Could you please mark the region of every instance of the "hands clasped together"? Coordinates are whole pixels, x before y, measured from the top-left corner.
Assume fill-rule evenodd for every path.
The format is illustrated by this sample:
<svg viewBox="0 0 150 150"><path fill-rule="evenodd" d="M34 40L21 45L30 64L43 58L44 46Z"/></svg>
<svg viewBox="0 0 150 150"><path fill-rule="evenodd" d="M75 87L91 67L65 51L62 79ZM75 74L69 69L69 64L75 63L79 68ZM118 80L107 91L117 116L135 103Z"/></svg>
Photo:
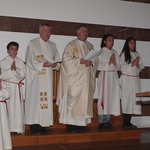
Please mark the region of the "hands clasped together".
<svg viewBox="0 0 150 150"><path fill-rule="evenodd" d="M133 60L132 65L132 67L135 66L138 68L139 68L139 57L137 57Z"/></svg>
<svg viewBox="0 0 150 150"><path fill-rule="evenodd" d="M52 68L56 67L57 63L49 64L48 62L44 62L43 67L54 67Z"/></svg>
<svg viewBox="0 0 150 150"><path fill-rule="evenodd" d="M115 55L114 52L110 58L109 65L113 64L115 67L116 65Z"/></svg>
<svg viewBox="0 0 150 150"><path fill-rule="evenodd" d="M86 60L83 58L81 58L80 64L85 64L86 67L93 65L93 62L91 61Z"/></svg>

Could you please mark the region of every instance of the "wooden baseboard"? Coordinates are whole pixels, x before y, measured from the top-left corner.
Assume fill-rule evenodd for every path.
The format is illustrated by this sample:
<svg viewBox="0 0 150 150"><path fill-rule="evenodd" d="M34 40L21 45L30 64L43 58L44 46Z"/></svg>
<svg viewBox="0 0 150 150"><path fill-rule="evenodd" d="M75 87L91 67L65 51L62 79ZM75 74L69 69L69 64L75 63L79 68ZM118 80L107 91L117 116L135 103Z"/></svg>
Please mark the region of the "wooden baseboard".
<svg viewBox="0 0 150 150"><path fill-rule="evenodd" d="M89 131L86 133L77 133L71 134L73 133L68 133L65 128L51 129L51 133L47 135L32 135L28 129L25 134L21 135L12 135L12 141L13 147L22 146L31 146L44 145L50 144L69 143L73 143L90 142L101 141L120 140L139 139L140 139L140 136L141 132L144 132L144 129L135 129L125 130L120 127L115 127L114 129L110 130L99 130L98 127L92 128L93 127L88 127Z"/></svg>
<svg viewBox="0 0 150 150"><path fill-rule="evenodd" d="M35 135L30 133L29 126L26 125L26 130L25 134L21 135L12 135L12 141L13 147L20 146L32 146L41 145L65 143L70 143L89 142L100 141L119 140L139 139L140 139L140 133L145 131L142 129L130 130L126 130L122 129L122 115L115 117L117 116L111 116L110 122L114 128L113 130L99 130L98 127L98 118L97 107L97 103L98 102L94 101L93 106L93 114L92 123L87 126L89 130L89 132L85 133L71 134L66 131L66 127L64 124L60 124L58 120L59 117L58 108L55 103L53 104L54 116L54 125L49 127L49 129L51 132L51 134L45 135Z"/></svg>

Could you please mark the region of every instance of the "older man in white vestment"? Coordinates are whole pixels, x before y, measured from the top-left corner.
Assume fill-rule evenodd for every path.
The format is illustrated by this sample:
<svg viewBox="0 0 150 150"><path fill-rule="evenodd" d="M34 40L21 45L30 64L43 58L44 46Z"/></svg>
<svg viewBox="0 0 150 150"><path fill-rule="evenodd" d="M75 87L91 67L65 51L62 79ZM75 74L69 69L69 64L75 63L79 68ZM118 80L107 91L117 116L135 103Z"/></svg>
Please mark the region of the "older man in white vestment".
<svg viewBox="0 0 150 150"><path fill-rule="evenodd" d="M77 31L77 36L78 38L68 43L64 51L63 56L63 61L61 65L60 72L59 86L58 87L57 102L56 102L59 107L59 122L65 124L66 124L67 130L70 132L76 132L80 131L87 132L87 127L86 129L87 124L91 123L91 119L93 116L93 103L94 83L95 79L94 64L92 61L89 61L84 59L88 52L92 49L93 49L93 45L86 40L88 36L88 29L86 25L81 25Z"/></svg>
<svg viewBox="0 0 150 150"><path fill-rule="evenodd" d="M53 69L58 70L59 68L59 64L55 63L50 63L50 59L52 61L56 61L60 59L56 46L57 45L49 40L51 31L51 26L47 23L43 23L40 27L39 29L40 37L37 38L30 41L28 47L27 46L26 63L27 74L26 81L26 93L25 108L25 112L26 124L30 125L30 130L34 133L38 134L43 133L48 133L49 131L47 127L51 125L53 125Z"/></svg>

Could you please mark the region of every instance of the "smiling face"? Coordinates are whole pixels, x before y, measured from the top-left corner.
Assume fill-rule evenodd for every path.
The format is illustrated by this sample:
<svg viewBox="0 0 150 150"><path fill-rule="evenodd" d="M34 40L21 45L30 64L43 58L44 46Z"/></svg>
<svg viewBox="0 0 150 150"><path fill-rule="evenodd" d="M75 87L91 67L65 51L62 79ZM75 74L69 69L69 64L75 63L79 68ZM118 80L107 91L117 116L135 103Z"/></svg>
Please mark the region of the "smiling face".
<svg viewBox="0 0 150 150"><path fill-rule="evenodd" d="M17 46L12 46L14 45L10 46L8 50L7 49L7 53L14 59L17 55L18 53L18 49Z"/></svg>
<svg viewBox="0 0 150 150"><path fill-rule="evenodd" d="M39 30L40 36L43 40L44 42L45 40L45 42L49 40L50 36L51 31L50 33L51 29L52 28L48 26L44 26Z"/></svg>
<svg viewBox="0 0 150 150"><path fill-rule="evenodd" d="M85 27L81 27L81 28L77 30L77 35L78 39L84 42L86 40L88 36L88 29Z"/></svg>
<svg viewBox="0 0 150 150"><path fill-rule="evenodd" d="M135 49L136 45L135 40L130 40L130 42L128 44L130 52L133 52Z"/></svg>
<svg viewBox="0 0 150 150"><path fill-rule="evenodd" d="M106 48L110 50L113 46L114 44L114 38L112 36L108 36L104 42L106 44Z"/></svg>

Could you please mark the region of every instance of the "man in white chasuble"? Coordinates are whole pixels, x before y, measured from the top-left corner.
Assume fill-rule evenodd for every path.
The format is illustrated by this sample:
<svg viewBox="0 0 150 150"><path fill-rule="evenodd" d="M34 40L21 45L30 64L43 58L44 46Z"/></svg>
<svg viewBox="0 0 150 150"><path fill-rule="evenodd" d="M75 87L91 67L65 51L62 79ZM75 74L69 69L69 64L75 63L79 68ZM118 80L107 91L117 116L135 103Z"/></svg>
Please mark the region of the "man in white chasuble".
<svg viewBox="0 0 150 150"><path fill-rule="evenodd" d="M26 61L26 68L27 72L26 83L26 89L25 110L25 122L30 126L30 130L34 133L38 134L43 133L49 133L48 127L53 124L53 70L58 70L60 65L57 63L51 63L47 60L56 61L60 59L60 57L56 47L56 44L49 40L51 33L51 27L48 23L44 23L40 25L39 30L40 37L34 39L30 41L27 48Z"/></svg>
<svg viewBox="0 0 150 150"><path fill-rule="evenodd" d="M91 119L93 116L93 95L95 87L95 63L91 61L87 60L84 59L88 52L92 49L93 49L93 45L87 41L88 34L88 30L87 26L84 24L77 29L77 39L75 39L66 45L63 55L63 60L60 69L60 77L59 81L57 97L57 101L56 102L58 106L59 116L59 122L66 125L68 132L87 132L88 130L86 126L87 126L87 124L91 123Z"/></svg>

